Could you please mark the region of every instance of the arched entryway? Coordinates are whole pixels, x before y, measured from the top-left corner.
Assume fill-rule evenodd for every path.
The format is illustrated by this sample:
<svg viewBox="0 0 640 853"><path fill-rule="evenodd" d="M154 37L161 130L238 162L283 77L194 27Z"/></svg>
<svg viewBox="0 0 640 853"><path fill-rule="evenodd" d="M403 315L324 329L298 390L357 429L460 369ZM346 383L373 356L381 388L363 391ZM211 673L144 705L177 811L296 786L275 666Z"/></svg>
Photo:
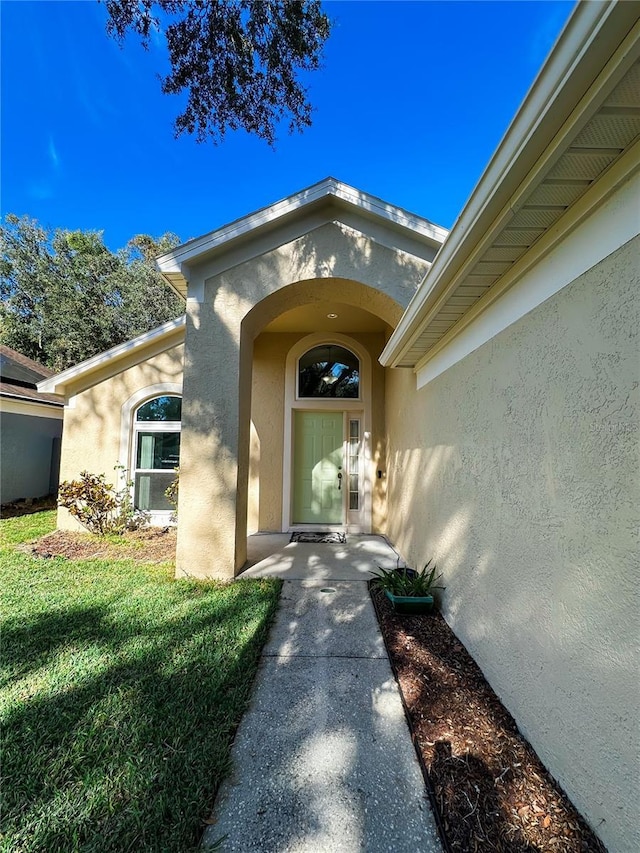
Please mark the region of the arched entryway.
<svg viewBox="0 0 640 853"><path fill-rule="evenodd" d="M382 529L386 512L384 469L384 370L376 360L402 310L389 296L358 281L331 280L297 282L265 298L244 318L242 340L242 369L251 372L250 428L247 432L247 528L249 532L286 531L303 527L337 527L354 532L369 532ZM322 369L334 371L328 379L344 378L324 390L300 386L301 375L315 365L322 380ZM313 452L323 444L331 449L326 453Z"/></svg>
<svg viewBox="0 0 640 853"><path fill-rule="evenodd" d="M367 355L371 365L371 430L365 429L366 410L361 406L360 432L370 432L370 529L384 529L384 477L377 476L376 459L384 454L384 371L377 359L415 290L428 262L422 255L411 255L395 245L397 235L376 230L376 237L367 236L368 222L341 224L331 210L331 220L293 236L288 227L279 238L271 232L264 251L243 248L213 262L203 251L202 262L190 261L186 328L177 571L204 576L230 576L230 565L237 574L246 559L247 530L280 531L291 526L291 509L287 518L284 493L292 484L285 479L285 419L295 408L285 406L287 356L304 336L318 333L329 344L339 334L351 339L347 349ZM369 529L369 522L361 521L359 527ZM433 257L431 245L424 254ZM362 507L368 496L362 490Z"/></svg>

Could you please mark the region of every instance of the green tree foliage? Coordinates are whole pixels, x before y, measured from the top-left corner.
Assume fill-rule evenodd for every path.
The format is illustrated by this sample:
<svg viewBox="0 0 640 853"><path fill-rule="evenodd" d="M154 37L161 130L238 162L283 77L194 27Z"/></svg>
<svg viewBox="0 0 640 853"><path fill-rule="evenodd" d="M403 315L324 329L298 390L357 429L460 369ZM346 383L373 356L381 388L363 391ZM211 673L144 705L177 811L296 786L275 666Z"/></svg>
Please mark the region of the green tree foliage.
<svg viewBox="0 0 640 853"><path fill-rule="evenodd" d="M106 0L108 32L122 44L128 31L136 32L147 49L151 31L165 31L171 71L162 80L162 91L167 94L187 93L187 106L175 123L176 134L193 133L199 142L209 139L219 143L227 130L245 129L273 145L278 122L289 117L289 130L301 130L310 125L312 109L299 74L320 68L323 46L329 35L331 25L318 0Z"/></svg>
<svg viewBox="0 0 640 853"><path fill-rule="evenodd" d="M359 375L358 368L334 361L323 361L308 365L300 370L299 383L299 392L301 397L357 398L359 390Z"/></svg>
<svg viewBox="0 0 640 853"><path fill-rule="evenodd" d="M184 311L184 304L155 269L153 258L180 242L175 235L167 234L156 240L146 235L135 236L122 251L113 253L105 246L101 232L56 230L51 232L28 217L19 217L9 214L0 228L1 253L0 264L0 315L3 343L57 371L64 369L178 316Z"/></svg>

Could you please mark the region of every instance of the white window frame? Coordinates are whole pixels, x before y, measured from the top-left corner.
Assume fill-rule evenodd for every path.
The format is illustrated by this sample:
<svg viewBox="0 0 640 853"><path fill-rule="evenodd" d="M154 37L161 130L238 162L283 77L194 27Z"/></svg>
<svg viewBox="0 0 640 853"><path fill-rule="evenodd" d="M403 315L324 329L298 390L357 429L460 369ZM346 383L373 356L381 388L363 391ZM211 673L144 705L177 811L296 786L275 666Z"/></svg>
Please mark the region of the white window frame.
<svg viewBox="0 0 640 853"><path fill-rule="evenodd" d="M121 411L121 426L120 459L125 467L118 486L122 489L127 481L135 481L137 444L137 434L141 431L181 432L181 422L157 421L142 422L138 425L135 419L137 411L144 404L154 398L164 396L173 396L182 398L182 385L178 383L160 383L137 390L123 405ZM150 512L150 523L155 526L165 526L172 523L172 510L157 510ZM135 486L131 487L131 498L133 502L135 495Z"/></svg>
<svg viewBox="0 0 640 853"><path fill-rule="evenodd" d="M346 510L349 523L358 524L363 498L362 490L363 462L362 417L357 413L347 413L346 444L345 456L346 484ZM357 442L355 454L352 453L352 424L357 424ZM351 490L351 480L354 475L358 477L358 486L356 490ZM358 506L354 508L351 507L351 494L356 494ZM353 471L352 462L354 456L358 470Z"/></svg>

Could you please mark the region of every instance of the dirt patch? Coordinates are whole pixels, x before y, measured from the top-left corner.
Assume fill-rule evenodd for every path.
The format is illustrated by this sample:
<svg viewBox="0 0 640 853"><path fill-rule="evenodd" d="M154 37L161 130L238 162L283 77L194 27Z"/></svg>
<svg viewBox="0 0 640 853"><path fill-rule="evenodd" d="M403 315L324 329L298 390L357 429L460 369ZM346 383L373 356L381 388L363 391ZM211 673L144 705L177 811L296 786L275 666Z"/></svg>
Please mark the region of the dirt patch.
<svg viewBox="0 0 640 853"><path fill-rule="evenodd" d="M0 518L5 519L17 517L43 511L57 508L57 501L55 495L43 496L45 497L24 499L4 504L0 508Z"/></svg>
<svg viewBox="0 0 640 853"><path fill-rule="evenodd" d="M449 848L456 853L495 851L502 853L605 853L605 849L545 769L532 748L519 732L514 721L489 686L479 668L439 614L427 616L398 616L382 592L372 591L385 642L401 688L417 748L422 757L424 771L433 790Z"/></svg>
<svg viewBox="0 0 640 853"><path fill-rule="evenodd" d="M60 557L71 559L92 559L115 560L131 559L141 562L162 562L175 560L176 538L176 527L162 528L150 527L116 536L103 537L89 533L73 532L57 530L34 541L19 546L20 550L45 558Z"/></svg>

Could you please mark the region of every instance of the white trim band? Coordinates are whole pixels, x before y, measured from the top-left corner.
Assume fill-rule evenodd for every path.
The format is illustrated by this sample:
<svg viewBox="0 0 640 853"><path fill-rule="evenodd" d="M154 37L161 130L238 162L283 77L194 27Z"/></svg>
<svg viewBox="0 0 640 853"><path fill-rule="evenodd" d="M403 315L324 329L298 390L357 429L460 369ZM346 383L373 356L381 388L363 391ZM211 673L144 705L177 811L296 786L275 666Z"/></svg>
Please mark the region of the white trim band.
<svg viewBox="0 0 640 853"><path fill-rule="evenodd" d="M417 389L421 388L524 316L637 235L638 231L638 199L640 195L640 174L636 173L634 177L627 182L587 219L531 269L509 290L491 305L437 354L416 371Z"/></svg>

